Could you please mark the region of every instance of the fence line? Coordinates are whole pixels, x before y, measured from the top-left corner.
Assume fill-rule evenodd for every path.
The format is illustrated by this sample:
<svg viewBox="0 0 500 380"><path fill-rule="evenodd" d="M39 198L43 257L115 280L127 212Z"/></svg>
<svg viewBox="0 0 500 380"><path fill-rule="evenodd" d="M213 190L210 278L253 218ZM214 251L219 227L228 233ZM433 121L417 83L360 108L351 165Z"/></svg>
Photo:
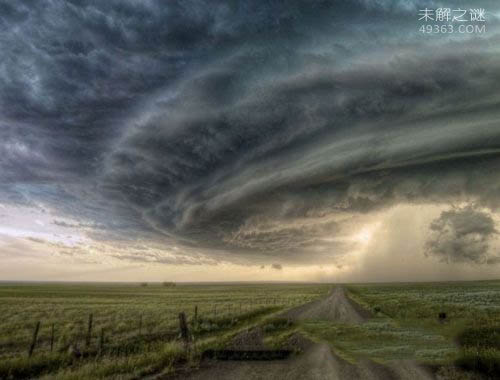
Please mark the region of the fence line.
<svg viewBox="0 0 500 380"><path fill-rule="evenodd" d="M105 349L106 337L108 341L110 336L115 338L115 342L124 342L144 334L164 336L175 333L177 322L180 318L180 314L169 308L167 317L161 317L163 311L141 312L132 317L120 319L120 323L128 326L122 330L116 323L116 313L101 317L93 311L87 315L85 328L85 318L71 319L63 319L49 318L45 320L38 320L33 327L33 321L30 326L33 332L29 346L28 354L29 358L36 352L43 352L44 348L52 353L56 348L63 349L68 345L77 346L78 342L83 343L87 351L91 349L92 345L94 327L100 327L97 343L97 354L102 355ZM215 301L212 306L199 307L195 304L192 316L183 313L186 324L191 323L197 326L201 323L208 321L216 324L228 319L233 320L250 313L262 311L277 306L291 306L308 301L317 297L290 297L286 298L268 297L259 297L256 299L246 300L238 302L222 300ZM62 337L63 341L62 345L57 341ZM23 330L30 328L28 322Z"/></svg>

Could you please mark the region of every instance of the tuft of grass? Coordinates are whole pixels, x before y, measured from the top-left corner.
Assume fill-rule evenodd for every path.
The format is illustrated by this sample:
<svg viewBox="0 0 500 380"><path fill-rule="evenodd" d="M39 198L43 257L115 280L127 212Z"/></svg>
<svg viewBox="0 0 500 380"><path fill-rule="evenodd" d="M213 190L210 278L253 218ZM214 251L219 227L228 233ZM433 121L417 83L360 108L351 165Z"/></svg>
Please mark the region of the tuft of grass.
<svg viewBox="0 0 500 380"><path fill-rule="evenodd" d="M40 374L58 370L59 368L68 366L73 364L74 360L72 357L66 354L45 354L45 353L31 358L25 357L18 357L8 360L0 361L0 379L17 379L38 377Z"/></svg>
<svg viewBox="0 0 500 380"><path fill-rule="evenodd" d="M497 326L485 326L481 327L466 328L457 336L457 340L463 348L460 356L456 361L457 366L465 370L483 374L488 376L492 376L496 378L500 378L500 328Z"/></svg>
<svg viewBox="0 0 500 380"><path fill-rule="evenodd" d="M263 326L263 331L266 333L271 333L286 330L292 327L293 326L293 322L286 318L276 317L268 320L266 322Z"/></svg>
<svg viewBox="0 0 500 380"><path fill-rule="evenodd" d="M177 342L169 342L158 348L144 353L119 357L105 357L100 360L85 362L62 369L54 374L47 375L41 379L55 379L59 380L74 379L88 379L121 378L119 379L141 377L155 374L159 372L168 373L173 371L174 367L180 363L185 363L189 361L191 353L186 352L181 344Z"/></svg>
<svg viewBox="0 0 500 380"><path fill-rule="evenodd" d="M455 362L457 366L465 370L476 372L495 378L500 378L500 350L492 348L465 347L462 354Z"/></svg>
<svg viewBox="0 0 500 380"><path fill-rule="evenodd" d="M457 339L460 345L466 347L491 348L500 349L500 327L493 327L467 328L458 335Z"/></svg>

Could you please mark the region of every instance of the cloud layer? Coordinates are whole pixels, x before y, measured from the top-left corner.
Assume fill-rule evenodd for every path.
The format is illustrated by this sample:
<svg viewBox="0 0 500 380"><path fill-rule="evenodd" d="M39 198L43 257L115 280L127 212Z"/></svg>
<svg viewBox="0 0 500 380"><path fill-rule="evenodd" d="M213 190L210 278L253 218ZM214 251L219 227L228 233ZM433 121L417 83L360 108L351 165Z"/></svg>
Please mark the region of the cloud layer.
<svg viewBox="0 0 500 380"><path fill-rule="evenodd" d="M258 3L191 1L119 1L52 1L42 5L27 1L0 3L0 47L0 203L51 210L56 226L83 230L95 242L137 240L168 249L168 255L127 252L117 256L130 261L201 264L225 261L244 264L269 265L336 263L355 249L357 243L344 237L355 231L357 218L402 203L473 203L495 214L500 206L500 106L500 62L497 1L478 4L488 10L487 34L426 36L418 33L418 8L436 5L429 1L304 1ZM467 208L445 212L430 226L429 255L452 261L487 262L487 241L496 229L492 218L489 232L463 229L462 223L486 223L485 213Z"/></svg>

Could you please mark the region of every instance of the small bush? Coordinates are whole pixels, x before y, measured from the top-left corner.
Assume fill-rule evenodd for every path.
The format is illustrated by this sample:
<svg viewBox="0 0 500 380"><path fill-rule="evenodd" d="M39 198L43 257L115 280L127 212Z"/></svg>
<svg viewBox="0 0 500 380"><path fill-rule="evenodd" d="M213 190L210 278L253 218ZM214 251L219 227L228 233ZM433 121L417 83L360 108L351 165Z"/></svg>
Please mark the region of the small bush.
<svg viewBox="0 0 500 380"><path fill-rule="evenodd" d="M148 285L148 283L147 282L143 282L139 285L142 287L147 287Z"/></svg>

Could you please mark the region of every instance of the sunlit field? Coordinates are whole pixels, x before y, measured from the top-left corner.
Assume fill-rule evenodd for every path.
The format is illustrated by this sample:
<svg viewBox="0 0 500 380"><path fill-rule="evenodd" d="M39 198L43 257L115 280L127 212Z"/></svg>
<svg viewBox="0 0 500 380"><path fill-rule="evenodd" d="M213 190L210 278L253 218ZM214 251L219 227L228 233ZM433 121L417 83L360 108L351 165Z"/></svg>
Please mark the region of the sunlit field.
<svg viewBox="0 0 500 380"><path fill-rule="evenodd" d="M366 358L381 363L397 360L415 360L438 373L460 371L461 377L479 372L491 377L498 375L500 359L500 281L483 282L398 284L344 284L349 297L373 314L367 321L357 324L343 323L330 320L284 321L279 315L289 309L326 296L335 285L325 284L177 285L167 284L1 284L0 291L3 318L0 327L0 379L41 377L50 378L139 378L158 375L167 376L180 370L188 371L197 367L205 350L220 348L239 332L258 326L263 327L266 341L277 349L285 338L298 332L317 342L327 342L335 353L351 363ZM185 312L191 342L188 350L181 338L178 315Z"/></svg>
<svg viewBox="0 0 500 380"><path fill-rule="evenodd" d="M37 376L45 373L90 376L107 376L127 373L132 376L139 376L163 370L184 354L182 348L177 346L179 331L179 313L184 312L192 325L196 307L197 317L196 329L190 329L195 339L216 341L221 335L236 330L283 309L307 302L325 294L330 287L326 285L193 285L145 284L1 284L0 295L3 317L0 327L0 378ZM40 326L33 352L29 354L38 321ZM89 318L93 319L89 333Z"/></svg>

